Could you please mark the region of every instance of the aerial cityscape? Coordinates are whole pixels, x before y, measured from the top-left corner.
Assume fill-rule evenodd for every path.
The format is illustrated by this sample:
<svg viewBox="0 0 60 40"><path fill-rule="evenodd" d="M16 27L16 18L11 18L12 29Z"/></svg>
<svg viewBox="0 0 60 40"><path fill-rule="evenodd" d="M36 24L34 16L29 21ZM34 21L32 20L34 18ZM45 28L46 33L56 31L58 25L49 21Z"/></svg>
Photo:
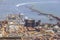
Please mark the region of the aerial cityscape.
<svg viewBox="0 0 60 40"><path fill-rule="evenodd" d="M44 0L46 1L42 0L36 0L38 1L29 0L31 1L25 0L26 1L22 0L10 0L12 1L6 0L1 0L0 3L0 40L60 40L60 8L59 3L60 5L59 1L60 2L59 0L52 0L54 1L50 0L51 1L48 0Z"/></svg>

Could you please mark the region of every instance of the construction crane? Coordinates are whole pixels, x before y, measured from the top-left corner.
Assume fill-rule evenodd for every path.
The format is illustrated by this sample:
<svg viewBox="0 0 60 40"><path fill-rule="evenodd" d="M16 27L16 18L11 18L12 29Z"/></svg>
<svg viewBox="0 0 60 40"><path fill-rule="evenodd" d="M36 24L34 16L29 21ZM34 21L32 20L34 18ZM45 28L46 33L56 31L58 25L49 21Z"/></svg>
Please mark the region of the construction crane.
<svg viewBox="0 0 60 40"><path fill-rule="evenodd" d="M54 18L55 19L58 21L60 21L60 18L51 14L49 14L43 13L38 10L37 10L32 7L26 7L28 8L34 12L40 13L37 15L42 15ZM52 20L51 18L50 20Z"/></svg>

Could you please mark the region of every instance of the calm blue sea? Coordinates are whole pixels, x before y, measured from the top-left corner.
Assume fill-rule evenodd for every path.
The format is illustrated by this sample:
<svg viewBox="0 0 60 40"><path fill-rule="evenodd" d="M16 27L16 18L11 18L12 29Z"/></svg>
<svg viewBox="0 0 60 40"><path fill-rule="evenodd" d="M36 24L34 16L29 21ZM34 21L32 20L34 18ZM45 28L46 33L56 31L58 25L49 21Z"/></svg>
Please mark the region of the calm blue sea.
<svg viewBox="0 0 60 40"><path fill-rule="evenodd" d="M51 14L55 15L56 16L60 17L60 0L0 0L0 20L6 19L4 18L8 15L6 14L10 14L14 13L12 14L24 13L24 15L30 17L28 18L32 18L36 20L37 21L38 20L42 20L42 22L46 23L44 22L53 23L57 22L56 21L56 20L53 22L54 21L49 21L47 17L45 16L40 15L40 17L37 12L33 12L29 9L25 7L28 6L28 5L24 5L22 6L16 7L17 4L26 3L35 2L39 2L41 3L37 3L33 4L33 5L32 7L35 9L36 9L44 13ZM30 5L29 3L29 6L32 5L31 3Z"/></svg>

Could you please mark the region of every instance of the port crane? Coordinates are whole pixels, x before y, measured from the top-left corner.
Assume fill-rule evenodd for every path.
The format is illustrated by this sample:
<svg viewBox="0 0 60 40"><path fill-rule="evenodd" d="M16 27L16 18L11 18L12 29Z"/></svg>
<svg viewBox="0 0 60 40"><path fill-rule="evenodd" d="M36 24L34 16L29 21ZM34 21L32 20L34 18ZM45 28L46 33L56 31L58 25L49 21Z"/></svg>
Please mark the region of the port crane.
<svg viewBox="0 0 60 40"><path fill-rule="evenodd" d="M54 14L49 14L43 13L38 10L37 10L32 7L26 7L28 8L34 12L40 13L37 15L42 15L54 18L55 19L60 22L60 18L56 16L52 15ZM50 20L54 20L52 19L50 18Z"/></svg>

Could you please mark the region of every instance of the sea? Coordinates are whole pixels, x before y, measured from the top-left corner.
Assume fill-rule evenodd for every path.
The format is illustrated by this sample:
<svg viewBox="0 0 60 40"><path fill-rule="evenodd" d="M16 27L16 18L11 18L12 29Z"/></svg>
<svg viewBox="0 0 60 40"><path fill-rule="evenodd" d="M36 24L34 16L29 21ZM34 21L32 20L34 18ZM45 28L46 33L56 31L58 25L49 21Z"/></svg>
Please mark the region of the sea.
<svg viewBox="0 0 60 40"><path fill-rule="evenodd" d="M33 11L30 9L28 7L31 7L33 8L40 11L40 12L42 12L42 13L53 14L54 16L56 16L60 18L60 0L0 0L0 20L4 20L7 17L8 14L20 14L20 13L23 13L25 16L27 16L28 18L31 18L37 21L39 20L41 20L43 23L56 23L57 22L57 20L53 18L52 22L51 20L49 20L49 18L46 16L45 15L38 15L40 13ZM17 7L16 5L20 4L20 6ZM29 6L27 7L27 6Z"/></svg>

